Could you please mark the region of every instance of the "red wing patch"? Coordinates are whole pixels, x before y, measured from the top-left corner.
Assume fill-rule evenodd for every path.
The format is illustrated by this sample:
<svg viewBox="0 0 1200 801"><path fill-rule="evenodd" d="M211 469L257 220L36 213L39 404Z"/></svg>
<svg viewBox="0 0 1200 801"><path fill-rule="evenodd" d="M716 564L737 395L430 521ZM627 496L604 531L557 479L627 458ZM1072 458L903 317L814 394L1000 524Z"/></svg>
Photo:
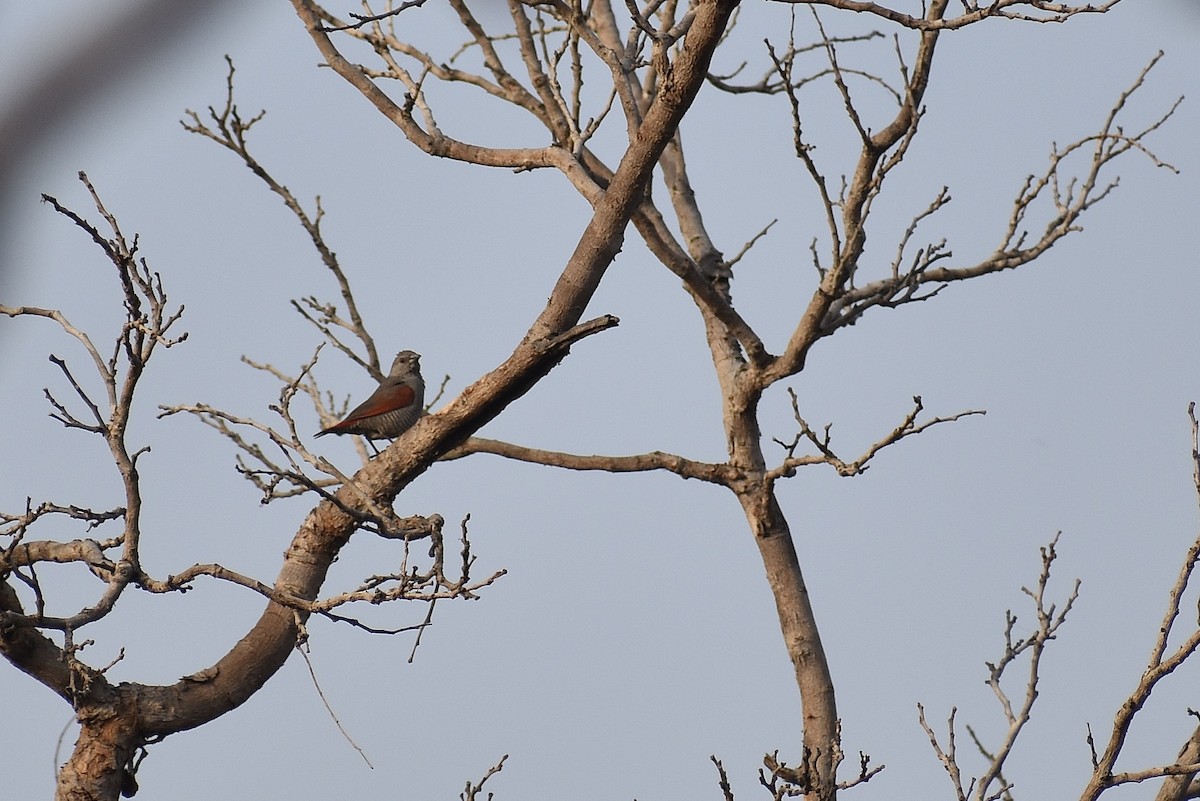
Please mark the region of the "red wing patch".
<svg viewBox="0 0 1200 801"><path fill-rule="evenodd" d="M353 410L339 425L355 422L410 406L415 401L415 393L413 389L405 384L393 387L380 388L362 404Z"/></svg>

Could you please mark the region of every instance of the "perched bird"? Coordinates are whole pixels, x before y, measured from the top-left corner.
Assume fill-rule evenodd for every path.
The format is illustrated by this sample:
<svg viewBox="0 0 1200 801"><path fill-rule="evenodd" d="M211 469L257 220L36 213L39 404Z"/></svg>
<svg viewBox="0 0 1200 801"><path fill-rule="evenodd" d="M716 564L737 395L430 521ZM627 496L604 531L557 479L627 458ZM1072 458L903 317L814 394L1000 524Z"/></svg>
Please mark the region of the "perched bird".
<svg viewBox="0 0 1200 801"><path fill-rule="evenodd" d="M376 439L395 438L413 425L423 412L425 384L419 369L419 354L405 349L397 355L388 374L369 398L350 412L342 421L319 432L314 436L318 437L328 434L360 434L370 440Z"/></svg>

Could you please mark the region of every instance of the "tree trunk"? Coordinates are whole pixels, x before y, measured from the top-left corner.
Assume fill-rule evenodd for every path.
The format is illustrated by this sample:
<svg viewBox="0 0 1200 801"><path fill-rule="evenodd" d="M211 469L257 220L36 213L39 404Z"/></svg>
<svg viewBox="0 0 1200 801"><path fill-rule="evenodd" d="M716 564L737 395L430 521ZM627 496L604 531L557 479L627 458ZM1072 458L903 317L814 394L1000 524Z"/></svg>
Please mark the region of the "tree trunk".
<svg viewBox="0 0 1200 801"><path fill-rule="evenodd" d="M827 801L836 797L836 754L840 749L835 693L831 675L788 523L770 486L759 483L737 493L759 550L776 606L783 639L794 670L801 697L803 716L803 743L802 762L796 769L795 782L806 791L806 798Z"/></svg>
<svg viewBox="0 0 1200 801"><path fill-rule="evenodd" d="M114 703L97 704L80 710L77 716L81 724L81 730L70 758L58 772L55 801L116 801L122 794L130 798L136 791L137 785L130 767L139 740L136 724L137 716L133 714L134 698L120 694Z"/></svg>

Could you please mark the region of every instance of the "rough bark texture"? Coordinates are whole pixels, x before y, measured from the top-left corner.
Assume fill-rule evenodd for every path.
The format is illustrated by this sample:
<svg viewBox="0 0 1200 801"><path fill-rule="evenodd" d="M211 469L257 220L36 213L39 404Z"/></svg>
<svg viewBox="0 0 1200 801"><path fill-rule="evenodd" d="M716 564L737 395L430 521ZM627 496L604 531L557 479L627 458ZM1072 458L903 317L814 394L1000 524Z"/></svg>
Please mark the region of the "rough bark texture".
<svg viewBox="0 0 1200 801"><path fill-rule="evenodd" d="M737 494L753 531L775 601L784 643L793 666L803 707L803 762L797 769L801 786L811 788L808 798L830 799L836 796L835 753L840 746L838 731L839 722L833 681L789 526L769 485L760 480L756 488Z"/></svg>
<svg viewBox="0 0 1200 801"><path fill-rule="evenodd" d="M739 0L653 3L649 20L628 3L636 27L627 34L609 2L575 5L508 0L514 31L488 35L463 0L449 0L487 68L471 81L536 118L551 134L548 146L501 150L457 141L439 131L420 87L422 81L464 79L417 48L388 38L396 28L343 24L313 0L292 0L294 9L327 65L425 153L479 165L560 171L592 206L592 213L545 306L507 359L434 414L424 417L374 460L314 507L299 526L272 587L254 587L271 599L256 624L218 662L171 685L110 684L102 673L77 661L72 633L106 614L129 585L166 593L177 588L143 574L138 554L140 491L136 455L123 441L134 387L156 342L166 345L162 287L138 268L112 217L113 241L89 229L117 264L126 291L128 364L123 385L92 349L111 395L109 419L62 422L106 437L124 484L127 507L107 514L126 519L120 559L106 557L94 541L20 543L29 522L22 523L17 547L1 553L0 570L55 561L84 563L108 584L101 602L63 620L39 618L24 611L5 571L0 576L0 654L71 703L82 726L79 740L59 778L58 799L105 801L136 790L134 758L146 741L202 725L238 707L259 690L290 656L334 559L356 531L436 461L484 451L560 467L618 472L659 469L723 486L736 495L761 558L802 704L802 753L794 766L766 765L790 786L776 795L834 800L841 747L834 687L791 529L777 499L775 482L805 464L830 464L842 475L856 475L876 451L948 417L916 425L921 399L907 420L855 461L843 461L795 413L801 432L781 463L769 467L758 419L760 401L772 385L800 374L812 347L871 308L925 299L916 290L1019 266L1033 260L1073 229L1075 219L1106 194L1098 171L1163 122L1130 139L1113 123L1125 94L1097 138L1102 146L1072 196L1036 243L1025 245L1024 213L1047 186L1058 187L1060 159L1090 139L1057 154L1045 179L1031 179L1018 198L1006 244L976 266L930 269L949 253L931 247L902 270L903 242L890 276L856 284L871 205L917 132L939 33L993 16L1027 19L1021 7L1056 21L1109 8L1005 0L946 19L949 0L931 0L917 18L859 0L784 0L870 13L913 30L917 43L911 66L903 66L895 105L881 121L861 117L830 39L817 19L831 74L858 139L859 152L839 195L831 191L804 138L790 56L769 51L780 81L768 94L784 94L792 103L796 155L816 184L829 228L829 250L816 261L820 280L777 357L734 306L730 283L733 267L710 238L688 171L679 127L700 89ZM727 461L711 464L659 452L627 457L577 456L470 438L554 369L576 341L618 323L612 316L581 323L584 312L620 250L631 222L651 253L682 282L702 321L721 395ZM612 73L614 114L624 114L628 143L614 168L591 150L585 120L556 84L567 69L549 65L545 13L567 42L556 58L583 46ZM194 113L188 130L209 136L234 152L294 210L338 280L368 356L359 363L379 372L374 341L363 332L348 284L320 235L320 225L250 157L233 103L230 68L230 109L209 130ZM342 55L335 30L374 49L398 83L390 84ZM1085 796L1096 797L1114 781L1111 771L1125 734L1121 726ZM678 228L673 230L647 188L659 168ZM5 314L50 317L90 348L90 342L54 310L0 307ZM496 49L514 43L529 80L514 78ZM1159 798L1185 798L1195 774L1169 778ZM39 633L38 627L64 631L66 648ZM1178 762L1195 761L1200 739L1193 737ZM393 63L400 52L420 66L410 74ZM398 103L380 85L402 85L408 94ZM1150 683L1129 703L1139 709L1151 690ZM816 446L817 456L796 455L801 442ZM294 437L284 447L307 453ZM141 313L143 298L154 314Z"/></svg>
<svg viewBox="0 0 1200 801"><path fill-rule="evenodd" d="M315 600L334 558L361 523L344 510L362 507L361 488L376 504L390 505L401 490L439 458L529 390L563 358L574 341L597 327L574 330L607 268L619 252L626 227L642 200L650 175L705 78L708 63L737 2L716 0L700 4L692 27L630 147L595 209L545 308L510 358L465 390L443 410L422 420L393 446L353 476L358 490L343 488L337 492L337 504L324 500L308 514L288 548L274 590L297 599ZM240 706L274 674L293 651L305 613L270 602L256 625L217 663L170 686L124 684L114 689L100 674L66 670L63 651L41 635L24 626L6 627L0 645L11 662L74 702L82 730L70 760L60 774L57 797L61 800L109 801L132 788L128 767L137 748L148 739L199 726ZM394 120L404 116L355 66L344 60L322 30L312 4L297 0L294 7L329 64ZM15 594L5 583L1 599L6 610L20 613ZM130 460L125 476L136 485L136 473ZM89 684L81 691L77 683L85 674Z"/></svg>

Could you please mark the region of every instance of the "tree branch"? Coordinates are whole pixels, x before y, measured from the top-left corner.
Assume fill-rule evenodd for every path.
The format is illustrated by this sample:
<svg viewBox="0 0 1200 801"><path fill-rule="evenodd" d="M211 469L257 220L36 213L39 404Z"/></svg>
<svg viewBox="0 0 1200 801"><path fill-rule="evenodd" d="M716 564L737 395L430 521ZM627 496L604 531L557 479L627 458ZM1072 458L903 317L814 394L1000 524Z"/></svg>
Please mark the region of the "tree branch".
<svg viewBox="0 0 1200 801"><path fill-rule="evenodd" d="M916 419L924 409L921 396L913 396L914 407L900 424L887 435L869 446L858 458L848 462L836 454L831 446L831 424L826 425L821 435L815 432L799 413L797 394L788 387L794 417L801 429L789 444L775 438L776 443L783 447L786 453L784 461L766 474L768 480L794 476L798 467L819 464L826 464L834 468L840 476L849 477L858 475L866 471L869 462L881 451L907 437L919 434L935 425L956 421L964 417L987 414L985 410L969 410L946 417L936 417L918 424ZM805 456L795 456L796 451L801 442L807 442L816 448L818 454Z"/></svg>
<svg viewBox="0 0 1200 801"><path fill-rule="evenodd" d="M874 2L863 0L772 0L773 2L821 5L854 12L874 15L908 28L921 31L954 30L992 18L1044 23L1061 23L1078 14L1103 13L1116 6L1122 0L1111 0L1096 4L1074 5L1043 0L992 0L982 7L977 0L961 0L966 12L956 17L947 18L926 16L917 17Z"/></svg>
<svg viewBox="0 0 1200 801"><path fill-rule="evenodd" d="M472 437L442 457L446 461L458 459L477 453L487 453L514 460L572 470L620 473L661 470L673 473L683 478L690 478L721 485L727 484L733 473L727 465L699 462L675 455L658 451L638 455L624 456L580 455L527 447L492 439Z"/></svg>
<svg viewBox="0 0 1200 801"><path fill-rule="evenodd" d="M1200 620L1193 626L1192 630L1171 653L1167 653L1174 628L1180 614L1182 602L1200 557L1200 534L1187 551L1176 579L1168 595L1167 608L1158 631L1147 666L1133 690L1123 703L1114 717L1110 737L1103 751L1094 761L1093 773L1081 797L1081 801L1093 801L1109 788L1118 784L1118 777L1124 777L1123 782L1140 781L1157 776L1187 775L1197 772L1195 748L1185 746L1179 757L1187 759L1189 763L1114 775L1114 767L1128 737L1134 720L1158 684L1194 655L1200 645ZM1195 402L1187 407L1192 434L1193 479L1198 498L1200 498L1200 429L1195 412ZM1187 790L1187 782L1170 784L1177 789Z"/></svg>

